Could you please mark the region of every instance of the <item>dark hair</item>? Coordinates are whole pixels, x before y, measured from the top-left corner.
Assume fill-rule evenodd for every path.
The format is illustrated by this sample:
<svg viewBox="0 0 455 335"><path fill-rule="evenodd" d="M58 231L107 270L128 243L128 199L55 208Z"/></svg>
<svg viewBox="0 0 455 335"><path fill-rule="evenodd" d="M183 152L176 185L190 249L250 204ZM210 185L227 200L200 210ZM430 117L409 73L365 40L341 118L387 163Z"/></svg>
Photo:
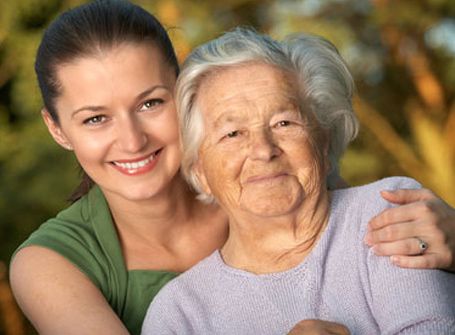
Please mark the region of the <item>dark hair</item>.
<svg viewBox="0 0 455 335"><path fill-rule="evenodd" d="M55 105L55 100L59 96L61 87L57 77L57 70L58 66L72 61L79 57L94 55L100 51L112 48L123 42L148 42L157 46L170 66L175 69L175 75L179 71L177 58L169 37L165 29L155 17L142 8L124 0L97 0L69 10L60 15L46 30L38 49L35 64L35 69L41 93L45 107L55 122L59 122L58 116ZM74 201L87 193L94 183L87 174L83 172L82 181L69 200Z"/></svg>

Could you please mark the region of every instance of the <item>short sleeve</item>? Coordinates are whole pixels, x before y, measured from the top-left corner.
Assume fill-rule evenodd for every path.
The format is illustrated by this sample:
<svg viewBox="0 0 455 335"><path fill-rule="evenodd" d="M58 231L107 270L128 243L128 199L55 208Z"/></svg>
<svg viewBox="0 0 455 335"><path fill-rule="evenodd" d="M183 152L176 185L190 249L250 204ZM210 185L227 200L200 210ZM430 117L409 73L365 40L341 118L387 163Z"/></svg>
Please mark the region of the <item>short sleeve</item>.
<svg viewBox="0 0 455 335"><path fill-rule="evenodd" d="M38 230L31 234L29 238L20 245L14 254L26 247L34 245L44 247L52 250L64 257L72 263L83 273L104 293L103 287L107 280L107 270L100 262L103 258L99 245L92 232L81 224L60 220L56 218L48 221L42 225Z"/></svg>

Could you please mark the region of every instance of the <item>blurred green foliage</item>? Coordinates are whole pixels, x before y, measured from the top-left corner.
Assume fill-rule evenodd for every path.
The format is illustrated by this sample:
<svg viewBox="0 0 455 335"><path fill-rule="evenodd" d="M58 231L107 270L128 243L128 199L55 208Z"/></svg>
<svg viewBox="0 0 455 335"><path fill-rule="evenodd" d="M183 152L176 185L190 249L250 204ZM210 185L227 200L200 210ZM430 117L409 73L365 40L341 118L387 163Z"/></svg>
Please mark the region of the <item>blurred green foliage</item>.
<svg viewBox="0 0 455 335"><path fill-rule="evenodd" d="M361 132L342 160L342 175L352 184L360 184L390 175L407 175L415 178L455 205L455 99L455 2L450 0L371 0L197 0L139 0L133 1L157 15L168 28L181 60L195 46L237 25L250 25L279 39L292 32L305 31L323 35L335 44L349 64L357 83L356 109L362 124ZM58 147L52 140L40 118L41 101L33 69L34 55L44 28L61 11L85 2L81 0L19 0L0 2L0 217L0 262L7 264L15 247L43 222L67 205L66 199L78 182L78 167L71 154ZM14 334L13 330L4 326L0 316L0 334Z"/></svg>

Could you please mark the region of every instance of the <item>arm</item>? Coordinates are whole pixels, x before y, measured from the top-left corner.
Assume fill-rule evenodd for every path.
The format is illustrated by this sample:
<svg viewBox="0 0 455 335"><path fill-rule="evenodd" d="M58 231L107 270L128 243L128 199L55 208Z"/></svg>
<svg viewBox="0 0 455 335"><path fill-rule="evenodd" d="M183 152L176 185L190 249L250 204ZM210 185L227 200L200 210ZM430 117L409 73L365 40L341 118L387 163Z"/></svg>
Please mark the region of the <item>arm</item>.
<svg viewBox="0 0 455 335"><path fill-rule="evenodd" d="M427 189L409 190L386 191L382 192L382 197L392 203L401 205L399 207L391 208L386 210L371 220L369 224L369 232L366 236L365 241L368 245L373 247L373 251L378 255L385 256L390 256L393 263L401 267L412 268L440 268L455 272L455 210ZM418 247L418 241L415 237L420 238L428 244L428 248L422 256Z"/></svg>
<svg viewBox="0 0 455 335"><path fill-rule="evenodd" d="M110 307L102 294L92 282L70 262L60 255L53 251L42 247L30 246L19 251L15 256L11 264L10 275L10 280L13 292L20 307L40 334L48 335L59 334L100 334L127 335L128 331Z"/></svg>

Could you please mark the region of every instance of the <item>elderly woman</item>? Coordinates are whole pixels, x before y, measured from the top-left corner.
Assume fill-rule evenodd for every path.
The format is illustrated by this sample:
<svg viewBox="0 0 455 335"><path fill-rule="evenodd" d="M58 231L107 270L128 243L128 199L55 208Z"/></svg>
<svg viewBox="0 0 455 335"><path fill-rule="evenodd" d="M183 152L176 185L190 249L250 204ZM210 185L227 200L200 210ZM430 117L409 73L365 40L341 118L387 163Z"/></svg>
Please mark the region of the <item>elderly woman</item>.
<svg viewBox="0 0 455 335"><path fill-rule="evenodd" d="M376 257L363 241L369 220L389 205L378 195L381 189L418 188L419 184L409 178L388 178L368 185L329 192L325 182L331 168L357 131L357 123L351 105L353 82L348 70L334 47L327 41L317 37L301 35L281 43L247 30L238 29L194 50L184 66L177 90L184 152L183 170L188 180L206 201L216 200L229 215L229 238L222 248L170 283L158 294L149 309L143 327L143 334L285 334L300 320L317 319L343 323L354 334L455 334L455 276L442 271L410 270L394 267L386 257Z"/></svg>

